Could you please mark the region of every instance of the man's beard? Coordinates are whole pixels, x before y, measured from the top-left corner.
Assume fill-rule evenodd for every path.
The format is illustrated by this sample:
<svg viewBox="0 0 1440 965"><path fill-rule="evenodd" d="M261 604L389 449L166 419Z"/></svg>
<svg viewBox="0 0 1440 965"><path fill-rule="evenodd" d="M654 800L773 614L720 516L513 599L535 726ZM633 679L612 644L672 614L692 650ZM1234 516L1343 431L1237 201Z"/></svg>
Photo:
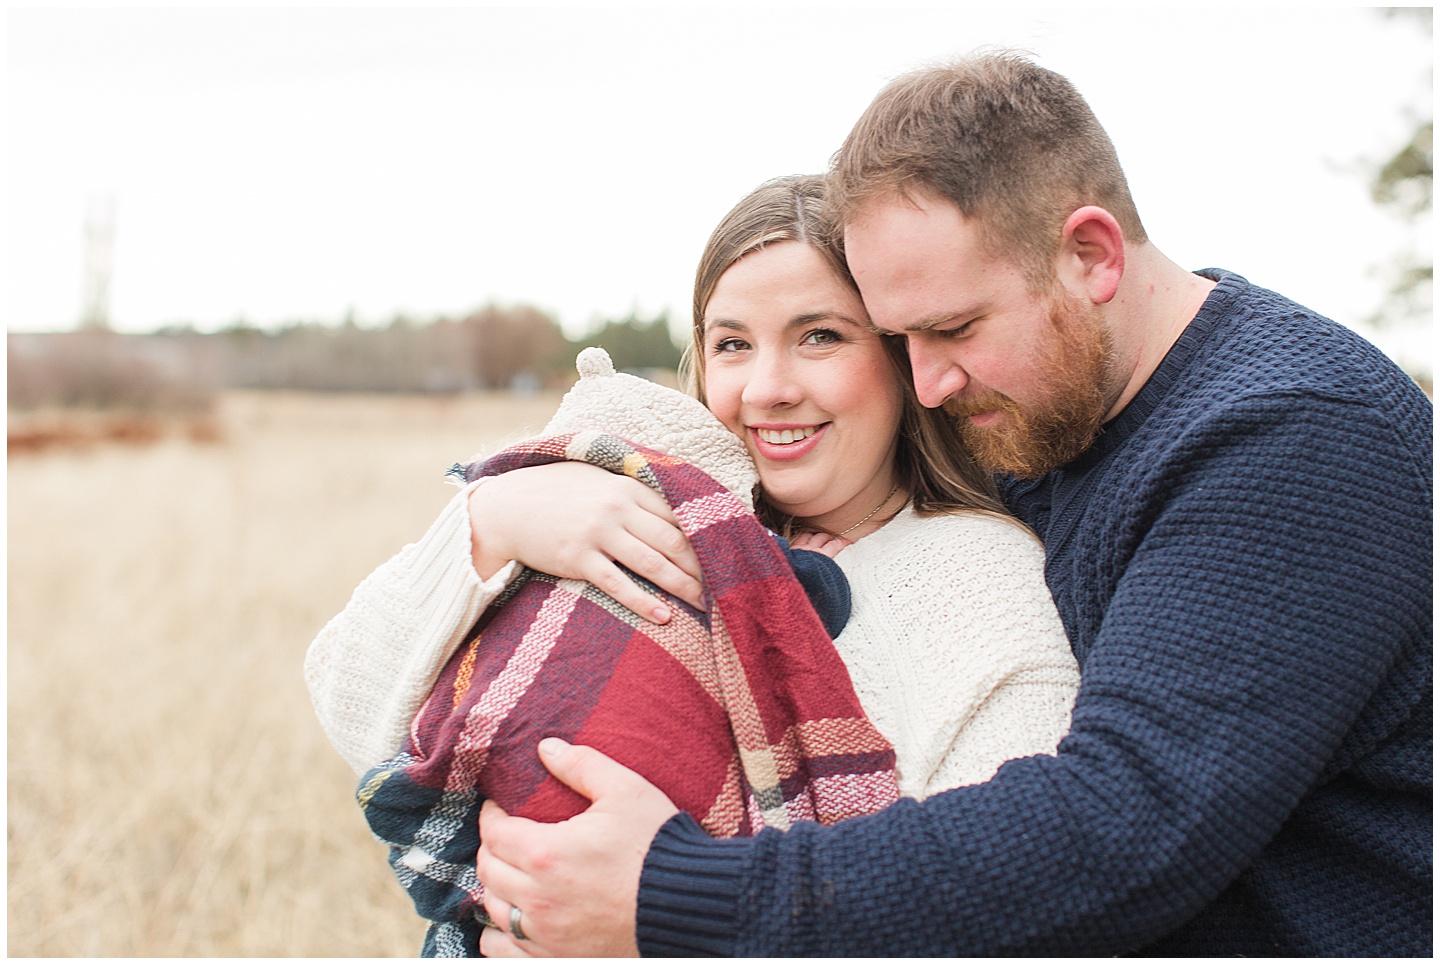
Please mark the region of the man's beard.
<svg viewBox="0 0 1440 965"><path fill-rule="evenodd" d="M1090 447L1099 433L1110 404L1107 398L1108 372L1113 353L1110 333L1098 308L1062 293L1052 298L1049 310L1052 334L1047 352L1036 364L1042 402L1025 406L992 389L977 397L948 401L944 408L957 417L961 439L983 469L1023 478L1037 478L1073 460ZM992 428L976 427L967 417L996 409L1004 413L1001 423Z"/></svg>

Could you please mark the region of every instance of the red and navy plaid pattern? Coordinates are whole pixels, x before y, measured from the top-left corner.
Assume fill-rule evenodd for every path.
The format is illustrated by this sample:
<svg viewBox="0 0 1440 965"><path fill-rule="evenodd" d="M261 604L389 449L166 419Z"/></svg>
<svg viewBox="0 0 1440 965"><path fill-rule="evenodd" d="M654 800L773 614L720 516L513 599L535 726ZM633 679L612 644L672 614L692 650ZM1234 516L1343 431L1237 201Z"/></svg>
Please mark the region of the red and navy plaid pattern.
<svg viewBox="0 0 1440 965"><path fill-rule="evenodd" d="M738 498L692 465L593 430L524 443L464 469L466 480L563 460L585 461L638 479L665 495L702 564L707 608L703 613L671 598L672 620L664 626L649 624L589 584L527 571L487 613L445 667L399 755L365 774L356 796L375 834L391 846L391 863L423 916L440 923L426 940L426 955L474 955L483 893L475 874L480 803L491 797L510 813L552 823L579 814L589 803L547 773L534 748L547 735L596 748L649 779L716 837L753 834L763 827L785 828L796 821L830 822L877 811L897 799L893 749L865 717L845 668L778 546Z"/></svg>

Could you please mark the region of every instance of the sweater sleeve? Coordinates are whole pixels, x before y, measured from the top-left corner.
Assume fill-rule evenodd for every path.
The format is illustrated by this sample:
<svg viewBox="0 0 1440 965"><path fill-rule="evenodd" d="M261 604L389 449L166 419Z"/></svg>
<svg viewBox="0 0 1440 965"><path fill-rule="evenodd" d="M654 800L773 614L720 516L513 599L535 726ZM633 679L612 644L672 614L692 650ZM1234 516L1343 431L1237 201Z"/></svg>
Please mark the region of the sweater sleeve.
<svg viewBox="0 0 1440 965"><path fill-rule="evenodd" d="M405 547L361 582L344 609L327 623L308 648L304 674L321 727L342 756L358 775L397 752L440 670L475 622L521 568L512 560L488 580L481 581L472 564L468 495L485 480L478 480L455 496L420 540Z"/></svg>
<svg viewBox="0 0 1440 965"><path fill-rule="evenodd" d="M1413 665L1410 652L1429 645L1431 494L1427 462L1399 441L1391 421L1371 407L1328 400L1263 398L1199 415L1169 450L1144 469L1154 480L1133 552L1112 574L1115 587L1084 666L1071 726L1056 755L1010 761L987 783L960 788L828 828L804 825L715 849L667 824L648 854L639 897L641 952L685 950L687 933L729 936L733 955L1117 954L1156 940L1200 913L1260 855L1307 792L1331 773L1362 711L1396 666ZM690 900L676 880L681 872L706 879L709 901Z"/></svg>

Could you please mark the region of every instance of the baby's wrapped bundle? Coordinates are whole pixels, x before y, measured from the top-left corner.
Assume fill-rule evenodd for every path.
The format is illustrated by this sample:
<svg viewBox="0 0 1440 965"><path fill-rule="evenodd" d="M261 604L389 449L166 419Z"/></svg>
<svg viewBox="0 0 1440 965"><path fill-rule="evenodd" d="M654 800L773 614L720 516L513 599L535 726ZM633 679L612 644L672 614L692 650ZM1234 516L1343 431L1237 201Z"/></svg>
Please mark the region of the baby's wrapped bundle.
<svg viewBox="0 0 1440 965"><path fill-rule="evenodd" d="M611 371L603 353L580 358L582 378L543 435L462 469L466 481L561 460L585 461L638 479L665 495L701 562L707 607L703 612L671 599L672 619L661 627L643 620L589 584L526 570L488 611L445 667L398 755L364 775L357 795L373 831L391 847L391 863L422 915L433 920L425 955L476 955L483 893L475 874L480 804L491 797L508 812L541 821L560 821L584 810L589 802L547 774L535 747L547 735L596 748L646 777L715 836L745 835L807 819L827 823L878 810L897 799L893 749L865 718L840 658L778 546L749 509L754 472L741 443L693 398ZM662 439L668 451L631 444L630 436L654 443L658 425L706 429L702 465L715 469L731 489L695 466L695 446Z"/></svg>

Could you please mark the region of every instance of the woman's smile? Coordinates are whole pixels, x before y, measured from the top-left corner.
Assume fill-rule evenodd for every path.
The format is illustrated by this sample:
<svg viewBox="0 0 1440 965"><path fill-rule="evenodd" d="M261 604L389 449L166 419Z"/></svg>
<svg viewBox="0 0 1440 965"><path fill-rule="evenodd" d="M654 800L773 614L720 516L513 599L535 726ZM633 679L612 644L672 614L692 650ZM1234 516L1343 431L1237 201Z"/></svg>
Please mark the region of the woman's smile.
<svg viewBox="0 0 1440 965"><path fill-rule="evenodd" d="M820 444L830 423L790 427L749 426L752 439L752 451L761 458L776 461L789 461L798 459L811 452Z"/></svg>
<svg viewBox="0 0 1440 965"><path fill-rule="evenodd" d="M785 240L745 254L721 275L705 310L703 333L707 405L744 442L755 461L767 502L776 510L832 532L855 523L893 490L895 448L904 401L899 375L870 323L857 291L811 246Z"/></svg>

